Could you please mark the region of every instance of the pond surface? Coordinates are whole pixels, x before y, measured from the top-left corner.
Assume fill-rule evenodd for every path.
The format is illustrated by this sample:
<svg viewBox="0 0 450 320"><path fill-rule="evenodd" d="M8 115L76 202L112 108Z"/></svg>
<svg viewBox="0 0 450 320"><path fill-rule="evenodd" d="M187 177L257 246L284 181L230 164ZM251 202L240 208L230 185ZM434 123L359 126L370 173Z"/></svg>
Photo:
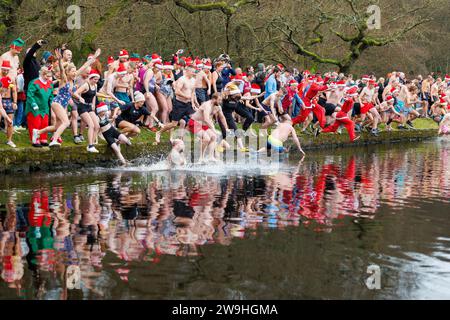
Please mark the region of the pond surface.
<svg viewBox="0 0 450 320"><path fill-rule="evenodd" d="M155 166L143 166L122 171L115 169L100 169L54 174L8 175L0 177L0 299L392 299L450 299L450 140L436 140L431 142L310 153L303 161L294 156L279 163L257 163L253 160L233 165L195 168L170 173ZM367 288L366 279L372 275L366 271L379 268L371 278L380 280L380 289Z"/></svg>

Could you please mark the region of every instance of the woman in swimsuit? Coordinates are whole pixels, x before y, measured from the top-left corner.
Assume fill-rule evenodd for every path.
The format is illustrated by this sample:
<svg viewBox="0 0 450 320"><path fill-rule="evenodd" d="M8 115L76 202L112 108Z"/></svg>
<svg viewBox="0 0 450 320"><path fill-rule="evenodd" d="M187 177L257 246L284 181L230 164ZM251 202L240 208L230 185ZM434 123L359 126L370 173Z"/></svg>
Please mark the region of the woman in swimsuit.
<svg viewBox="0 0 450 320"><path fill-rule="evenodd" d="M150 127L154 127L154 119L158 111L158 103L155 96L155 93L159 88L156 83L155 72L158 69L153 65L156 63L151 62L147 65L147 69L145 72L142 80L143 84L143 88L141 92L144 94L146 103L147 109L151 114L152 116L148 118L146 125Z"/></svg>
<svg viewBox="0 0 450 320"><path fill-rule="evenodd" d="M88 144L87 151L91 153L97 153L99 152L94 146L95 137L96 138L100 128L98 118L95 113L94 109L96 104L97 84L100 78L100 74L96 70L92 70L87 81L72 95L79 101L78 111L79 115L83 121L87 124L88 128Z"/></svg>
<svg viewBox="0 0 450 320"><path fill-rule="evenodd" d="M55 117L54 124L40 130L33 130L33 136L39 137L41 134L49 132L54 132L51 143L48 145L51 147L62 146L59 141L62 134L67 127L69 127L70 123L67 112L67 110L69 103L73 103L72 97L76 91L75 79L79 76L79 73L87 68L95 62L102 51L97 50L96 54L89 59L78 71L76 67L72 62L63 67L62 56L61 49L55 49L55 56L59 62L59 88L58 93L51 103L51 110Z"/></svg>
<svg viewBox="0 0 450 320"><path fill-rule="evenodd" d="M212 73L212 77L211 81L213 88L213 93L221 93L223 88L223 84L222 71L224 69L224 65L222 62L218 62L215 67L214 73L213 71Z"/></svg>
<svg viewBox="0 0 450 320"><path fill-rule="evenodd" d="M161 121L164 124L168 122L169 114L169 106L168 101L171 101L170 95L170 91L171 87L167 86L166 79L166 75L163 74L164 71L167 71L163 68L165 67L162 63L156 63L154 71L155 75L155 80L157 85L154 94L158 104L159 108L159 115L158 117ZM152 131L156 130L156 128L151 128ZM167 70L171 73L171 70ZM170 78L170 74L168 77Z"/></svg>

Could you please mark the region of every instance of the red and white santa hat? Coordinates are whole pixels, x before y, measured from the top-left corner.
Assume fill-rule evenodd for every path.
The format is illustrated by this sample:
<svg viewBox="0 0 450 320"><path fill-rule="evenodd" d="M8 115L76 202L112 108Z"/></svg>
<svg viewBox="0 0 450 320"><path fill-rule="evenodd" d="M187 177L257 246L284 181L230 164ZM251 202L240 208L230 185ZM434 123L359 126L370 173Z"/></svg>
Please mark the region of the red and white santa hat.
<svg viewBox="0 0 450 320"><path fill-rule="evenodd" d="M304 76L308 76L312 74L311 73L309 70L305 70L303 73Z"/></svg>
<svg viewBox="0 0 450 320"><path fill-rule="evenodd" d="M261 92L261 89L259 85L255 83L253 85L252 83L251 89L251 93L258 94L262 93Z"/></svg>
<svg viewBox="0 0 450 320"><path fill-rule="evenodd" d="M127 72L127 70L124 64L122 63L120 63L118 69L117 68L117 73L120 75L125 75Z"/></svg>
<svg viewBox="0 0 450 320"><path fill-rule="evenodd" d="M450 75L446 75L445 78L445 82L450 82Z"/></svg>
<svg viewBox="0 0 450 320"><path fill-rule="evenodd" d="M120 51L119 54L119 58L123 58L125 59L129 58L129 54L127 50L125 49L124 49Z"/></svg>
<svg viewBox="0 0 450 320"><path fill-rule="evenodd" d="M164 65L162 61L163 60L157 60L154 64L154 65L157 69L162 70L164 69Z"/></svg>
<svg viewBox="0 0 450 320"><path fill-rule="evenodd" d="M315 83L318 84L324 84L324 80L320 77L318 77L315 79Z"/></svg>
<svg viewBox="0 0 450 320"><path fill-rule="evenodd" d="M348 88L350 89L346 91L346 95L352 97L354 97L358 95L358 91L357 87L351 87L353 88Z"/></svg>
<svg viewBox="0 0 450 320"><path fill-rule="evenodd" d="M364 81L369 81L372 79L367 75L363 75L361 80Z"/></svg>
<svg viewBox="0 0 450 320"><path fill-rule="evenodd" d="M107 105L103 102L102 102L97 105L96 110L97 114L100 114L102 112L107 112L109 110Z"/></svg>
<svg viewBox="0 0 450 320"><path fill-rule="evenodd" d="M157 53L153 53L151 57L152 60L150 61L155 64L159 62L160 63L162 63L162 59Z"/></svg>
<svg viewBox="0 0 450 320"><path fill-rule="evenodd" d="M204 65L204 68L210 70L212 69L212 65L210 61L206 61Z"/></svg>
<svg viewBox="0 0 450 320"><path fill-rule="evenodd" d="M448 103L445 99L441 98L440 100L440 104L443 106L447 106L448 104Z"/></svg>
<svg viewBox="0 0 450 320"><path fill-rule="evenodd" d="M372 79L371 78L368 82L369 85L375 85L376 83L376 81Z"/></svg>
<svg viewBox="0 0 450 320"><path fill-rule="evenodd" d="M235 82L244 82L243 75L244 74L239 74L235 76L234 76L232 80ZM230 78L231 80L231 77Z"/></svg>
<svg viewBox="0 0 450 320"><path fill-rule="evenodd" d="M386 102L390 102L395 100L393 96L390 95L386 97Z"/></svg>
<svg viewBox="0 0 450 320"><path fill-rule="evenodd" d="M164 62L163 67L164 70L174 70L174 66L170 63L172 62L166 61L168 62Z"/></svg>
<svg viewBox="0 0 450 320"><path fill-rule="evenodd" d="M292 86L296 87L297 85L298 87L298 82L295 80L293 79L289 81L289 85Z"/></svg>
<svg viewBox="0 0 450 320"><path fill-rule="evenodd" d="M390 92L391 94L398 93L399 93L399 89L394 87L392 88L391 88Z"/></svg>
<svg viewBox="0 0 450 320"><path fill-rule="evenodd" d="M98 70L94 69L92 69L89 74L88 78L90 79L95 77L100 78L100 75Z"/></svg>
<svg viewBox="0 0 450 320"><path fill-rule="evenodd" d="M195 66L200 69L203 68L204 64L203 64L202 60L197 57L196 57L194 61Z"/></svg>
<svg viewBox="0 0 450 320"><path fill-rule="evenodd" d="M114 63L115 61L114 57L113 56L109 56L107 60L107 64L108 66Z"/></svg>
<svg viewBox="0 0 450 320"><path fill-rule="evenodd" d="M1 69L9 70L11 69L11 65L9 60L5 60L2 62Z"/></svg>
<svg viewBox="0 0 450 320"><path fill-rule="evenodd" d="M346 87L346 82L345 80L341 80L337 82L336 83L337 87Z"/></svg>

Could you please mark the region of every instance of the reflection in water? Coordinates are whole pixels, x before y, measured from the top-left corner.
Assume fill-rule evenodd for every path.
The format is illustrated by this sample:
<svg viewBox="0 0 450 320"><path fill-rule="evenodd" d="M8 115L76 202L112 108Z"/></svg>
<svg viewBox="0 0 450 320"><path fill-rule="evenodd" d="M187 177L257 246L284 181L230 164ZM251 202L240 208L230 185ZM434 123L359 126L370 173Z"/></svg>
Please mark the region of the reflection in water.
<svg viewBox="0 0 450 320"><path fill-rule="evenodd" d="M410 286L427 287L443 296L449 297L449 282L441 282L445 274L448 280L450 263L448 216L427 217L426 211L448 211L450 195L449 150L433 143L411 149L369 152L359 155L326 157L298 162L270 175L244 175L216 176L183 172L138 174L126 172L95 176L101 180L85 183L93 177L83 180L54 178L24 183L32 188L31 193L26 187L8 186L0 186L0 241L1 275L0 297L19 297L35 299L124 298L141 297L139 291L118 289L127 287L131 281L140 281L139 270L159 264L165 256L200 258L210 258L201 249L212 244L231 246L236 238L246 238L249 243L268 230L280 230L301 225L320 234L334 233L338 230L349 230L344 245L353 248L354 234L361 240L363 232L382 233L382 228L393 230L396 222L383 217L407 209L418 214L403 217L424 243L414 247L402 239L394 239L382 249L368 248L364 254L379 253L373 259L401 275L393 279L389 277L385 280L392 289L385 296L406 298L427 297ZM434 229L426 224L441 223L442 231L436 239L416 229ZM301 297L325 298L318 293L310 292ZM379 220L378 227L363 226L373 220ZM350 255L360 256L362 249L356 248ZM258 255L250 252L248 258L258 260ZM428 246L426 253L413 250ZM320 242L327 243L334 240L321 238ZM178 296L165 296L161 293L159 298L182 297ZM246 298L259 298L256 293ZM278 243L281 251L286 244ZM344 293L335 297L350 297ZM349 267L341 262L341 268Z"/></svg>

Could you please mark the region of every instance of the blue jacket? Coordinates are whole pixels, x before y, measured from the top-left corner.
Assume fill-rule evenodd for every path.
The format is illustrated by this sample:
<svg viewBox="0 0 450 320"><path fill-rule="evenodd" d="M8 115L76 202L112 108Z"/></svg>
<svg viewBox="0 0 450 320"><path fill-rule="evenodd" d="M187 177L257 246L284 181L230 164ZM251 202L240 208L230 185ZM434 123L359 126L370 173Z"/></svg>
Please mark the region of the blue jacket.
<svg viewBox="0 0 450 320"><path fill-rule="evenodd" d="M275 78L275 75L271 75L266 82L265 87L265 99L275 92L277 91L277 82Z"/></svg>

